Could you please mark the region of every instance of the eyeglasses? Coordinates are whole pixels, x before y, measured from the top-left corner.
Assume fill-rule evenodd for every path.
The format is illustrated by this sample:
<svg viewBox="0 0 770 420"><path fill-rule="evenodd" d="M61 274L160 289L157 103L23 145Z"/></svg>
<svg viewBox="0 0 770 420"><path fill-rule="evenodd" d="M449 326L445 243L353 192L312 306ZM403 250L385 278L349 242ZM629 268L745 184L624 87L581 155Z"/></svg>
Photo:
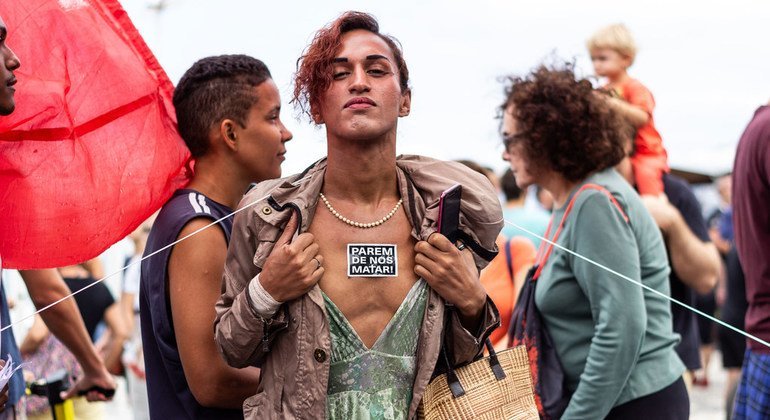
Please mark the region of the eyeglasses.
<svg viewBox="0 0 770 420"><path fill-rule="evenodd" d="M503 136L503 144L506 151L509 151L511 146L517 143L522 140L526 137L526 133L522 132L511 134Z"/></svg>

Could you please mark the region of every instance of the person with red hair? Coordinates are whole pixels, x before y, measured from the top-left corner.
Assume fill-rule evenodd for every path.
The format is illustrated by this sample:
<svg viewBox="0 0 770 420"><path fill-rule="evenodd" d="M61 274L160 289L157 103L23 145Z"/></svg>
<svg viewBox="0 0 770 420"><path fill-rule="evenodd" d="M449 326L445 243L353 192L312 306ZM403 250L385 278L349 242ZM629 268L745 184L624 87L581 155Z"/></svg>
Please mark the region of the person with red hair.
<svg viewBox="0 0 770 420"><path fill-rule="evenodd" d="M504 221L496 192L486 178L460 164L416 156L395 156L398 119L409 115L411 102L407 65L397 41L381 33L374 16L349 11L318 32L298 64L293 102L317 124L325 124L329 154L302 173L285 179L260 183L240 203L255 207L236 215L224 275L223 293L217 305L216 338L224 358L234 367L262 366L260 391L243 403L246 418L414 418L443 346L454 363L469 362L481 352L483 341L499 323L499 315L479 280L479 272L496 253L495 241ZM439 196L456 183L464 186L457 223L462 241L454 242L438 232Z"/></svg>

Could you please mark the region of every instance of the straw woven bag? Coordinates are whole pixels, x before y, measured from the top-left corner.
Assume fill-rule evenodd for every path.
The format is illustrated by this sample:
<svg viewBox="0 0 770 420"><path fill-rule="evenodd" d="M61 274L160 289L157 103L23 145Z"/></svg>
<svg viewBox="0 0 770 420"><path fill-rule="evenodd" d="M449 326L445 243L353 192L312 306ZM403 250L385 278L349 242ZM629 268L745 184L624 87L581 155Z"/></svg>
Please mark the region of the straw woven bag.
<svg viewBox="0 0 770 420"><path fill-rule="evenodd" d="M491 343L487 338L486 345L490 355L464 366L454 369L443 350L448 369L447 373L437 376L428 384L418 411L418 418L428 420L448 420L477 419L499 420L506 419L539 419L538 411L535 403L533 385L530 373L530 365L525 346L519 346L496 353Z"/></svg>

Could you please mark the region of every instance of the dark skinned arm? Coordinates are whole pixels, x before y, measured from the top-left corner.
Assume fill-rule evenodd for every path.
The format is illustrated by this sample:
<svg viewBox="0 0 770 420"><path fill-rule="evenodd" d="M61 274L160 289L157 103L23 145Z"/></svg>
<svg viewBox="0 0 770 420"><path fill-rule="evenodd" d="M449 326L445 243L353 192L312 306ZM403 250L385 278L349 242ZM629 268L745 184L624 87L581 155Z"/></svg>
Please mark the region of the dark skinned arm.
<svg viewBox="0 0 770 420"><path fill-rule="evenodd" d="M218 351L215 343L213 325L215 317L215 305L221 293L221 284L227 251L227 244L220 228L209 228L202 231L175 246L171 254L168 268L169 278L169 290L173 321L183 369L191 390L197 401L203 406L223 408L241 408L244 400L256 393L259 380L259 369L253 367L238 369L228 366ZM183 237L209 224L209 219L197 218L187 224L178 236Z"/></svg>

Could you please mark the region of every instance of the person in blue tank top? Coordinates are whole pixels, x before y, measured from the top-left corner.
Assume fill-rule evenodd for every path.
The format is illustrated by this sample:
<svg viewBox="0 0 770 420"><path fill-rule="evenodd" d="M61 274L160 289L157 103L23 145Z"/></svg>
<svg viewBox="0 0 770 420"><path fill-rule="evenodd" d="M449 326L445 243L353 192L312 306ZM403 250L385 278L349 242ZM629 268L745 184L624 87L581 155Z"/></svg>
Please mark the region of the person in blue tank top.
<svg viewBox="0 0 770 420"><path fill-rule="evenodd" d="M286 150L284 144L293 137L280 120L281 103L279 93L267 67L260 60L244 55L225 55L200 59L184 75L175 90L173 98L181 135L195 160L194 174L187 188L176 191L161 210L149 235L141 268L140 315L151 419L230 419L243 417L241 408L244 400L255 393L259 382L259 368L238 369L227 366L215 347L212 324L215 316L214 306L221 292L221 281L232 225L231 215L251 183L279 177ZM169 249L163 248L181 238L186 238ZM205 228L221 218L220 224Z"/></svg>
<svg viewBox="0 0 770 420"><path fill-rule="evenodd" d="M42 318L51 331L74 355L83 369L84 375L66 394L64 398L69 398L82 391L86 391L88 401L109 400L101 391L115 390L115 382L105 367L97 353L85 328L79 310L73 300L66 300L41 313ZM71 293L61 277L55 269L25 270L20 272L33 302L37 308L46 307ZM15 109L14 97L16 80L14 73L21 65L20 60L6 43L8 29L0 17L0 77L3 82L0 86L0 116L10 115ZM10 378L7 385L0 392L0 420L19 417L16 408L25 391L25 385L21 369ZM0 333L0 367L4 364L9 354L16 365L21 362L21 356L11 328L7 328ZM0 324L4 329L10 325L10 317L5 291L0 277ZM2 258L0 254L0 270L2 267Z"/></svg>

